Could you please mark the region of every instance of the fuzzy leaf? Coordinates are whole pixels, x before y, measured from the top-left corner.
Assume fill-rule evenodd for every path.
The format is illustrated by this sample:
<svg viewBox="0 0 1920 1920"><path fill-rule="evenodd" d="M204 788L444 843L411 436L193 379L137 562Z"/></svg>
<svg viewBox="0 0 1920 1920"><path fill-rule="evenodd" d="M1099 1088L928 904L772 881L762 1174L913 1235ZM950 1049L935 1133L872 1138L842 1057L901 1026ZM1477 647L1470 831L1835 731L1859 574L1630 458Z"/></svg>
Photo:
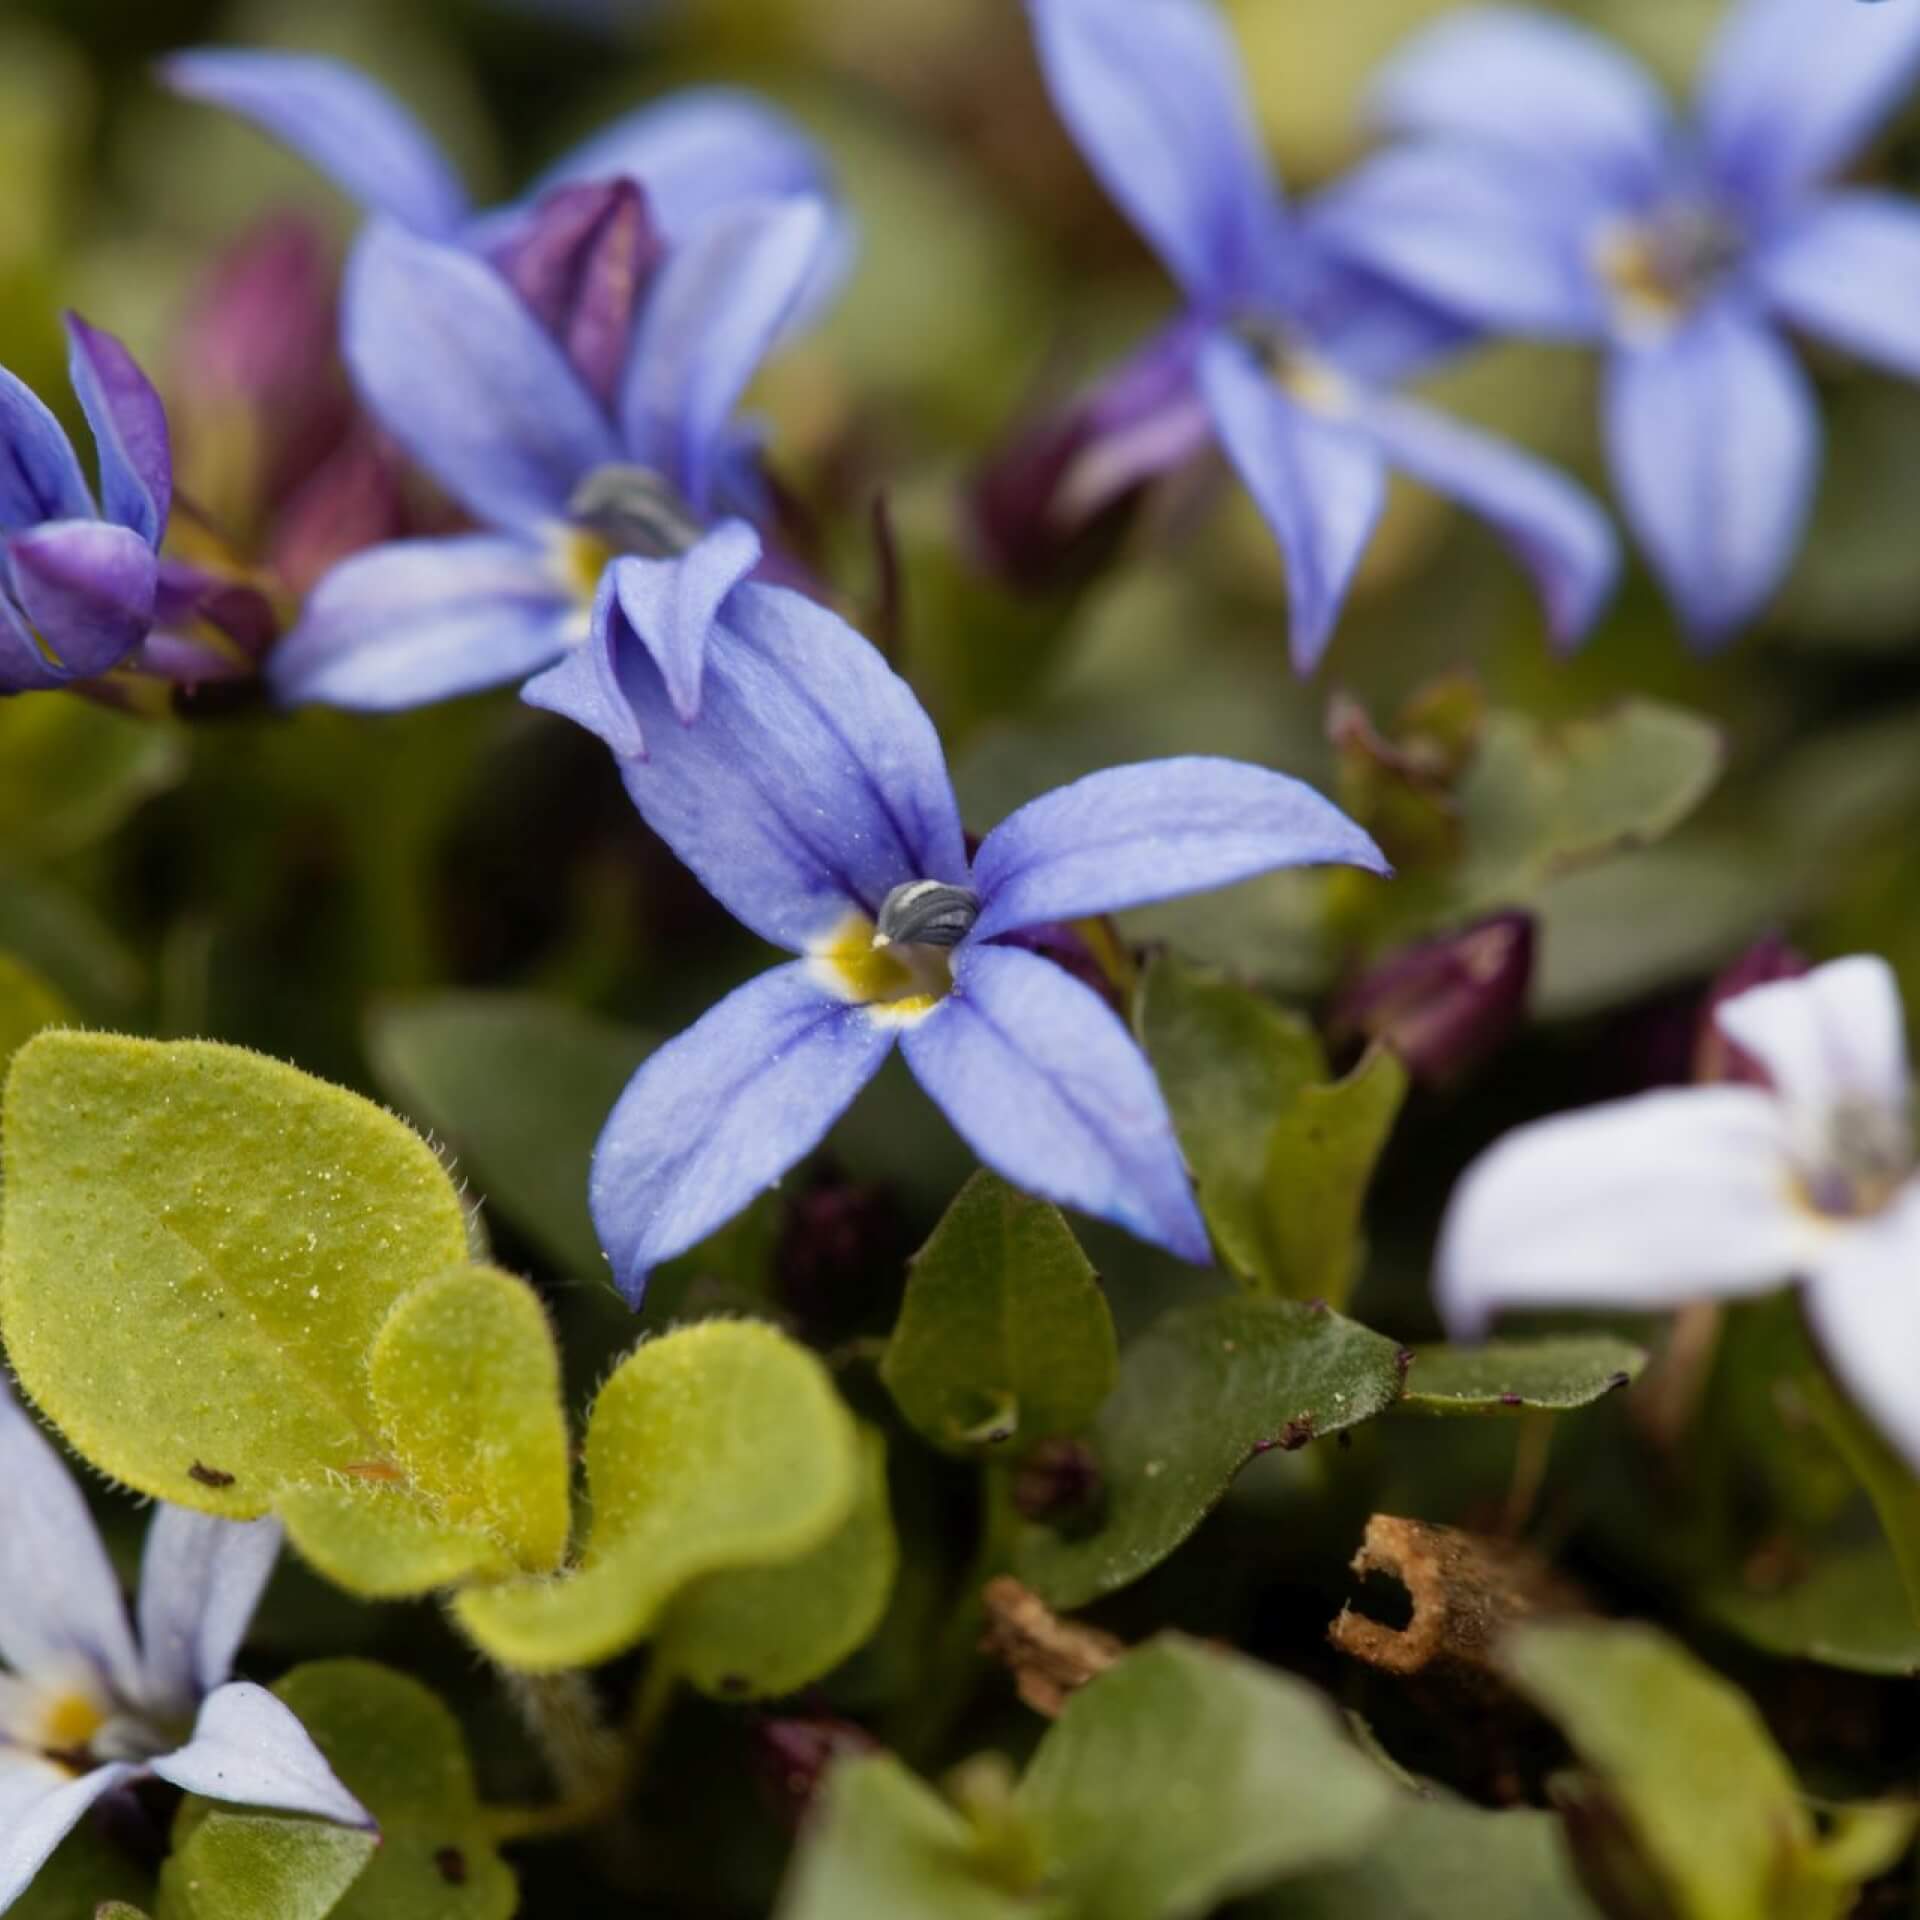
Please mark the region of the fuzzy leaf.
<svg viewBox="0 0 1920 1920"><path fill-rule="evenodd" d="M459 1724L439 1699L418 1682L369 1661L335 1660L299 1666L276 1686L342 1781L380 1822L379 1841L358 1833L363 1865L335 1906L275 1905L310 1896L310 1883L344 1868L343 1830L319 1822L272 1818L190 1798L181 1811L174 1852L163 1871L161 1920L257 1920L264 1915L331 1913L338 1920L509 1920L518 1904L516 1881L490 1839Z"/></svg>
<svg viewBox="0 0 1920 1920"><path fill-rule="evenodd" d="M1016 1800L1041 1836L1053 1869L1049 1883L1064 1888L1075 1911L1105 1920L1196 1920L1226 1899L1298 1872L1355 1859L1370 1845L1396 1798L1386 1775L1351 1742L1328 1701L1302 1682L1250 1660L1168 1634L1131 1653L1072 1696L1041 1742Z"/></svg>
<svg viewBox="0 0 1920 1920"><path fill-rule="evenodd" d="M1531 1340L1495 1341L1472 1347L1416 1346L1400 1405L1405 1412L1431 1415L1482 1414L1580 1408L1630 1383L1646 1365L1646 1350L1606 1335L1575 1335Z"/></svg>
<svg viewBox="0 0 1920 1920"><path fill-rule="evenodd" d="M412 1286L467 1258L466 1212L432 1150L397 1119L358 1097L243 1049L200 1042L159 1043L77 1032L45 1032L14 1061L4 1112L5 1235L0 1245L0 1316L13 1364L27 1390L92 1464L144 1493L237 1518L266 1512L281 1488L315 1483L381 1458L383 1444L364 1356L394 1303Z"/></svg>
<svg viewBox="0 0 1920 1920"><path fill-rule="evenodd" d="M911 1266L901 1312L879 1371L908 1422L933 1445L961 1455L999 1449L1020 1452L1046 1437L1078 1432L1095 1414L1114 1384L1118 1353L1111 1317L1097 1277L1058 1210L983 1172L971 1177Z"/></svg>
<svg viewBox="0 0 1920 1920"><path fill-rule="evenodd" d="M388 1599L412 1596L472 1579L503 1576L515 1570L495 1536L482 1528L450 1526L441 1504L406 1486L358 1482L291 1488L281 1491L275 1509L296 1549L328 1580L364 1598Z"/></svg>
<svg viewBox="0 0 1920 1920"><path fill-rule="evenodd" d="M890 1754L845 1760L833 1768L819 1817L811 1822L776 1911L778 1920L979 1920L1069 1920L1062 1902L1030 1899L1025 1891L997 1884L966 1821Z"/></svg>
<svg viewBox="0 0 1920 1920"><path fill-rule="evenodd" d="M844 1524L854 1508L859 1478L856 1428L819 1359L767 1324L710 1320L643 1343L611 1376L594 1406L584 1446L592 1525L577 1567L554 1579L468 1591L455 1600L456 1617L478 1646L507 1665L537 1672L593 1664L613 1657L649 1635L667 1604L693 1580L726 1570L775 1567L813 1552Z"/></svg>
<svg viewBox="0 0 1920 1920"><path fill-rule="evenodd" d="M455 1144L463 1167L486 1200L577 1277L599 1275L605 1263L587 1208L588 1166L600 1131L630 1076L655 1044L651 1036L533 994L444 993L382 1009L369 1024L369 1051L381 1086L402 1109Z"/></svg>
<svg viewBox="0 0 1920 1920"><path fill-rule="evenodd" d="M824 1544L794 1561L767 1568L712 1575L688 1588L673 1602L660 1629L654 1656L706 1694L727 1700L762 1699L793 1693L826 1675L868 1640L886 1611L898 1566L899 1551L890 1511L885 1442L877 1430L865 1429L860 1434L860 1489L851 1515Z"/></svg>
<svg viewBox="0 0 1920 1920"><path fill-rule="evenodd" d="M495 1268L459 1266L412 1290L397 1303L374 1343L368 1362L372 1393L396 1457L414 1486L438 1502L445 1520L458 1530L491 1533L524 1572L551 1571L565 1554L571 1521L568 1432L560 1395L560 1361L544 1308L530 1286Z"/></svg>
<svg viewBox="0 0 1920 1920"><path fill-rule="evenodd" d="M1346 1303L1361 1255L1361 1211L1372 1174L1406 1094L1407 1072L1390 1050L1376 1047L1342 1081L1300 1088L1270 1130L1264 1192L1272 1264L1260 1277L1275 1291L1292 1299L1322 1299L1337 1307Z"/></svg>
<svg viewBox="0 0 1920 1920"><path fill-rule="evenodd" d="M1237 985L1188 967L1167 953L1150 966L1141 990L1137 1024L1167 1099L1184 1152L1194 1171L1199 1201L1220 1250L1235 1269L1249 1278L1271 1275L1275 1264L1268 1196L1269 1160L1276 1117L1308 1087L1327 1078L1327 1061L1309 1024Z"/></svg>
<svg viewBox="0 0 1920 1920"><path fill-rule="evenodd" d="M1273 1446L1296 1446L1375 1416L1392 1404L1401 1387L1396 1344L1330 1311L1286 1301L1234 1296L1171 1311L1123 1351L1118 1385L1092 1429L1089 1444L1104 1474L1107 1501L1103 1524L1090 1536L1068 1539L1035 1525L1024 1531L1016 1554L1016 1572L1054 1606L1072 1609L1130 1582L1158 1564L1194 1531L1250 1457Z"/></svg>
<svg viewBox="0 0 1920 1920"><path fill-rule="evenodd" d="M62 997L35 972L9 953L0 952L0 1086L4 1086L6 1072L15 1053L36 1033L48 1027L71 1024L73 1016Z"/></svg>

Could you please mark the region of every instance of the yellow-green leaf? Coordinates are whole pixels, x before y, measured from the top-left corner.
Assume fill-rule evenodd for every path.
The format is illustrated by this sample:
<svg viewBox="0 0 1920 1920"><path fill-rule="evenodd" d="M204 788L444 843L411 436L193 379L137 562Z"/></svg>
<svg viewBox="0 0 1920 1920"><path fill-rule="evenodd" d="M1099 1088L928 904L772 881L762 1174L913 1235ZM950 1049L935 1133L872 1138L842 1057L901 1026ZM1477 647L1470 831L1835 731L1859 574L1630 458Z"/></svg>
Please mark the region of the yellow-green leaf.
<svg viewBox="0 0 1920 1920"><path fill-rule="evenodd" d="M48 1027L70 1024L73 1016L64 999L35 972L9 953L0 952L0 1085L4 1085L6 1073L14 1054L35 1034Z"/></svg>
<svg viewBox="0 0 1920 1920"><path fill-rule="evenodd" d="M558 1577L466 1591L455 1602L456 1617L481 1649L508 1665L539 1672L588 1665L614 1657L651 1633L667 1603L693 1580L725 1570L778 1566L823 1545L852 1513L859 1482L857 1430L820 1360L774 1328L754 1322L713 1321L687 1327L642 1344L612 1375L594 1406L584 1448L593 1523L577 1567Z"/></svg>
<svg viewBox="0 0 1920 1920"><path fill-rule="evenodd" d="M236 1518L264 1513L280 1489L350 1473L383 1454L365 1357L388 1312L409 1288L467 1258L467 1219L459 1197L428 1144L376 1105L239 1047L52 1031L36 1036L14 1059L2 1121L7 1202L0 1252L0 1320L12 1362L27 1390L91 1463L142 1492Z"/></svg>
<svg viewBox="0 0 1920 1920"><path fill-rule="evenodd" d="M274 1507L296 1549L328 1580L366 1598L403 1598L475 1578L508 1575L514 1568L496 1538L484 1528L451 1525L440 1503L403 1485L360 1481L282 1489Z"/></svg>

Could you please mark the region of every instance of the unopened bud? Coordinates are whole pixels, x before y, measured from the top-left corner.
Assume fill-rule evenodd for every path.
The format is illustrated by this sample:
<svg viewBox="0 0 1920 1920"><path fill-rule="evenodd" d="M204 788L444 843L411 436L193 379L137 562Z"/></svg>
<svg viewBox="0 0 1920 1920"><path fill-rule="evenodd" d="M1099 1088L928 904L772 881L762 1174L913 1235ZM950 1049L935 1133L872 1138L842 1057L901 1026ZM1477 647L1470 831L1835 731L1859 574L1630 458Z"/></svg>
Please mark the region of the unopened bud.
<svg viewBox="0 0 1920 1920"><path fill-rule="evenodd" d="M1511 912L1493 916L1461 931L1408 948L1371 969L1337 997L1329 1023L1335 1038L1362 1038L1388 1045L1418 1081L1434 1086L1456 1082L1496 1050L1510 1035L1524 1015L1535 955L1535 924L1527 913Z"/></svg>
<svg viewBox="0 0 1920 1920"><path fill-rule="evenodd" d="M764 1790L779 1815L794 1826L801 1824L814 1806L831 1767L841 1758L879 1751L879 1741L856 1723L830 1715L770 1718L760 1721L754 1731L753 1764Z"/></svg>
<svg viewBox="0 0 1920 1920"><path fill-rule="evenodd" d="M898 1281L914 1245L911 1233L891 1193L883 1187L829 1177L795 1194L788 1202L775 1257L775 1271L782 1300L817 1338L838 1338L857 1331L882 1316L897 1292Z"/></svg>
<svg viewBox="0 0 1920 1920"><path fill-rule="evenodd" d="M1098 1528L1106 1505L1106 1479L1097 1457L1085 1443L1065 1437L1041 1441L1014 1471L1011 1493L1014 1506L1024 1517L1071 1537Z"/></svg>

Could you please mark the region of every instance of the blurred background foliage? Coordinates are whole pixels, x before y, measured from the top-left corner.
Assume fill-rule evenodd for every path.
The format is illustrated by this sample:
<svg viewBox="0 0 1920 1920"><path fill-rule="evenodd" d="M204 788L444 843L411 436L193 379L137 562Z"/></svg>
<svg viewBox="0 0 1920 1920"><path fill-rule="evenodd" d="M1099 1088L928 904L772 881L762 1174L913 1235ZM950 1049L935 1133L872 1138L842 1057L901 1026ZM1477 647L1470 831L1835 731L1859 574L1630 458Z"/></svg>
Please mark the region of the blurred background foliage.
<svg viewBox="0 0 1920 1920"><path fill-rule="evenodd" d="M1046 107L1017 0L243 0L0 0L0 359L64 410L60 308L122 333L177 407L182 319L217 256L266 214L303 209L343 248L355 215L306 169L245 128L158 92L150 61L200 40L322 49L356 60L413 106L490 200L604 118L695 80L753 85L788 106L830 154L863 229L859 264L831 320L772 364L751 399L840 599L891 652L938 718L974 828L1065 778L1117 761L1192 750L1242 755L1339 787L1328 703L1345 693L1382 724L1436 676L1470 668L1488 703L1550 730L1646 695L1712 721L1722 770L1702 803L1656 845L1497 884L1461 911L1524 905L1539 917L1531 1024L1461 1089L1413 1092L1381 1162L1352 1313L1397 1340L1433 1338L1424 1282L1437 1212L1460 1166L1500 1129L1526 1116L1683 1074L1699 992L1758 935L1781 928L1809 953L1885 952L1920 1005L1920 395L1850 363L1815 358L1831 435L1815 527L1769 619L1716 660L1692 658L1642 573L1577 657L1552 657L1525 582L1485 533L1429 495L1400 487L1325 666L1305 683L1288 669L1278 559L1237 489L1146 512L1089 586L1023 600L975 563L962 503L968 478L1033 408L1065 397L1169 311L1166 283L1096 188ZM586 1146L632 1061L758 967L761 955L636 822L600 744L502 694L388 719L200 708L145 720L53 696L0 703L0 952L31 990L98 1026L241 1041L387 1099L445 1140L489 1208L500 1259L539 1276L559 1305L571 1381L583 1397L635 1328L597 1273L581 1200ZM1743 1308L1706 1379L1570 1417L1470 1423L1374 1422L1353 1444L1256 1460L1195 1542L1109 1606L1125 1632L1175 1621L1351 1690L1322 1641L1363 1516L1382 1509L1471 1524L1521 1513L1613 1601L1674 1619L1749 1683L1814 1785L1860 1795L1912 1773L1916 1734L1875 1677L1920 1669L1920 1643L1873 1530L1771 1343L1798 1337ZM660 1281L641 1323L752 1303L845 1341L891 1325L904 1252L923 1241L965 1177L966 1155L896 1066L833 1134L819 1167ZM1453 0L1230 0L1264 126L1293 191L1325 182L1365 149L1355 99L1380 54ZM722 1710L700 1705L609 1877L684 1912L762 1911L781 1836L738 1777L739 1735ZM907 1565L889 1624L832 1688L925 1767L962 1752L927 1655L972 1498L960 1469L922 1453L895 1465ZM1316 883L1285 877L1129 918L1125 928L1314 1011L1355 948L1402 938ZM263 1646L391 1655L456 1698L491 1792L527 1796L497 1703L427 1608L356 1610L292 1567L261 1620ZM1435 398L1574 468L1602 494L1591 365L1568 350L1474 350L1428 383ZM1679 85L1720 13L1716 0L1584 0L1563 9L1620 35ZM1082 1233L1126 1337L1164 1309L1224 1285L1096 1227ZM1816 1537L1844 1546L1834 1596L1787 1604L1742 1577L1757 1550ZM1717 1444L1650 1482L1640 1442L1672 1398L1712 1406ZM1920 190L1920 109L1871 156L1874 175ZM223 450L186 433L184 484L217 489ZM1407 1758L1494 1789L1458 1741ZM881 501L899 551L897 597L873 528ZM1362 1704L1390 1727L1406 1713L1372 1683Z"/></svg>

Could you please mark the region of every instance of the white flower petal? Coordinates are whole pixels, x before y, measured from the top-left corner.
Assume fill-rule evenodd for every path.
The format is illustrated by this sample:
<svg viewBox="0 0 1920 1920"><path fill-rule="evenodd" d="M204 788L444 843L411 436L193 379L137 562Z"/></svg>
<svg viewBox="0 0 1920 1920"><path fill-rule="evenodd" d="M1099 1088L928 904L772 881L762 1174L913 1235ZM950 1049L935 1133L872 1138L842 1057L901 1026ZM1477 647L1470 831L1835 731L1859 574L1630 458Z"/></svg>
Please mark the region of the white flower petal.
<svg viewBox="0 0 1920 1920"><path fill-rule="evenodd" d="M315 1815L345 1824L374 1829L374 1818L337 1779L327 1761L292 1711L264 1688L237 1681L212 1692L202 1707L191 1739L179 1750L153 1760L149 1771L188 1791L224 1801Z"/></svg>
<svg viewBox="0 0 1920 1920"><path fill-rule="evenodd" d="M1884 959L1863 954L1828 963L1799 978L1758 986L1721 1004L1716 1017L1723 1034L1766 1066L1780 1092L1795 1108L1824 1118L1837 1102L1864 1099L1892 1110L1903 1109L1909 1096L1910 1077L1903 1011L1896 979Z"/></svg>
<svg viewBox="0 0 1920 1920"><path fill-rule="evenodd" d="M76 1777L61 1767L14 1749L0 1747L0 1914L6 1911L21 1895L63 1839L100 1797L132 1776L138 1769L117 1762Z"/></svg>
<svg viewBox="0 0 1920 1920"><path fill-rule="evenodd" d="M1782 1109L1770 1095L1752 1088L1712 1087L1657 1092L1557 1117L1518 1130L1483 1155L1462 1177L1442 1228L1437 1275L1438 1305L1455 1334L1477 1333L1502 1308L1666 1307L1698 1296L1759 1292L1794 1277L1824 1236L1816 1218L1795 1204Z"/></svg>
<svg viewBox="0 0 1920 1920"><path fill-rule="evenodd" d="M149 1527L142 1561L138 1609L146 1704L157 1713L186 1717L201 1699L224 1681L279 1553L282 1532L276 1521L234 1522L160 1503Z"/></svg>

